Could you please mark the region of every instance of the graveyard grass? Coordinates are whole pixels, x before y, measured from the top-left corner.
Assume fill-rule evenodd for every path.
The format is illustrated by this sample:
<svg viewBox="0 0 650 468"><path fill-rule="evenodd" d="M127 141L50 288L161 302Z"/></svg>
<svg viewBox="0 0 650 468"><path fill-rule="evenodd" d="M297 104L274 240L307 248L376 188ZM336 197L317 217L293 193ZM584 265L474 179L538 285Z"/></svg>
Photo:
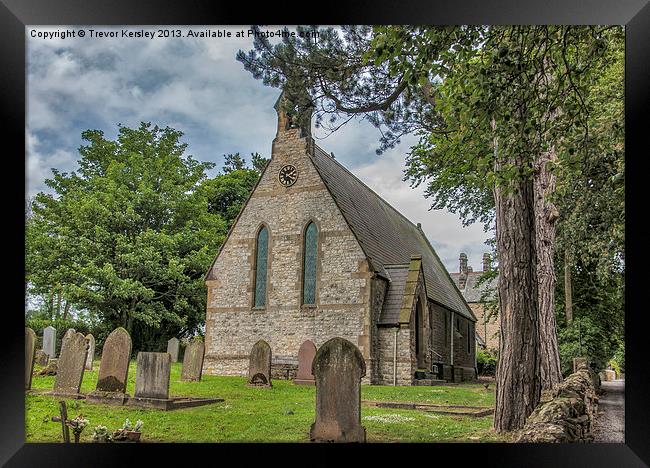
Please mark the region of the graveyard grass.
<svg viewBox="0 0 650 468"><path fill-rule="evenodd" d="M81 414L90 421L81 436L81 442L91 442L94 426L104 425L111 431L121 427L127 417L133 424L139 419L143 421L142 442L308 442L310 428L315 416L315 387L301 386L286 380L273 380L273 388L254 388L246 386L246 378L203 375L201 382L182 382L180 378L182 363L172 363L170 383L170 396L213 397L225 398L225 402L165 412L159 410L89 404L82 400L67 400L69 419ZM495 442L506 441L507 436L496 434L492 428L493 416L478 417L445 415L415 410L370 407L362 404L362 424L366 429L368 442ZM487 390L482 384L461 384L445 386L422 387L362 386L362 400L419 402L446 405L458 405L494 407L495 396L493 383ZM54 377L34 375L32 383L33 392L26 395L26 442L61 442L61 424L50 421L52 416L58 416L58 398L38 394L53 389ZM87 394L95 389L99 364L96 360L93 371L85 370L81 391ZM131 361L129 370L127 393L133 395L135 384L135 362Z"/></svg>

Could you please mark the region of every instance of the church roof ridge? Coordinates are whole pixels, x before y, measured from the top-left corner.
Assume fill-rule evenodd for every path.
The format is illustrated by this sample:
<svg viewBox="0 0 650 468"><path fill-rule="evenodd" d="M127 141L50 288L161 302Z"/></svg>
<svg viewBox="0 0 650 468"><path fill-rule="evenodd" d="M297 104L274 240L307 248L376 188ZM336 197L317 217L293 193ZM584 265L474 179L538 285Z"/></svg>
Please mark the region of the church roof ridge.
<svg viewBox="0 0 650 468"><path fill-rule="evenodd" d="M420 228L363 182L337 160L332 158L325 150L314 144L314 151L310 155L315 167L360 244L374 271L384 277L390 278L385 267L409 263L411 254L422 254L427 296L432 300L472 320L477 320L461 293L440 260L435 250Z"/></svg>

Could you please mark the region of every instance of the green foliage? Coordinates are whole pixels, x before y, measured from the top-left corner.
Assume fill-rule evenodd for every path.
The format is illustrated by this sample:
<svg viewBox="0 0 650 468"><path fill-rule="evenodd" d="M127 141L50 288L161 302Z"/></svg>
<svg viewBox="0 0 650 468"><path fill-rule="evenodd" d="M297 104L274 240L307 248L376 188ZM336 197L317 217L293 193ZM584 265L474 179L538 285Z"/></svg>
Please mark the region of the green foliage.
<svg viewBox="0 0 650 468"><path fill-rule="evenodd" d="M476 355L477 363L478 374L481 375L494 376L496 372L497 361L498 359L497 353L489 350L482 349L477 347L477 351Z"/></svg>
<svg viewBox="0 0 650 468"><path fill-rule="evenodd" d="M574 318L572 324L567 324L564 312L565 304L564 285L562 281L557 282L556 311L558 330L558 340L563 375L572 371L572 358L584 356L589 358L593 368L597 371L604 369L609 361L618 353L624 357L624 274L613 272L606 276L596 274L598 260L578 259L572 267L573 301L573 312ZM562 265L558 270L558 275L561 274Z"/></svg>
<svg viewBox="0 0 650 468"><path fill-rule="evenodd" d="M204 181L201 186L201 190L207 201L207 208L209 213L219 215L226 223L228 227L233 223L238 214L251 192L259 177L259 173L255 170L251 169L243 168L224 173L212 179Z"/></svg>
<svg viewBox="0 0 650 468"><path fill-rule="evenodd" d="M193 333L204 320L205 294L202 278L225 235L228 225L221 215L208 211L208 198L199 187L206 180L205 171L213 166L184 155L186 144L181 142L182 133L168 127L162 129L143 122L137 130L120 126L117 140L106 139L100 130L83 131L82 138L87 144L81 146L78 171L67 174L53 169L53 178L45 181L54 194L38 193L32 206L32 215L27 224L26 243L26 277L32 293L47 296L55 289L78 308L93 311L104 325L97 337L99 341L113 328L121 325L131 333L134 351L162 349L167 337Z"/></svg>
<svg viewBox="0 0 650 468"><path fill-rule="evenodd" d="M94 323L78 319L65 319L59 318L53 319L42 317L30 317L25 319L25 326L31 328L36 333L37 339L37 349L42 348L42 342L43 330L49 326L54 327L57 331L57 338L55 342L57 356L59 354L61 345L61 340L66 331L71 328L85 335L90 333L97 337L98 331L102 326L98 323ZM101 346L104 340L98 345L96 337L96 346Z"/></svg>

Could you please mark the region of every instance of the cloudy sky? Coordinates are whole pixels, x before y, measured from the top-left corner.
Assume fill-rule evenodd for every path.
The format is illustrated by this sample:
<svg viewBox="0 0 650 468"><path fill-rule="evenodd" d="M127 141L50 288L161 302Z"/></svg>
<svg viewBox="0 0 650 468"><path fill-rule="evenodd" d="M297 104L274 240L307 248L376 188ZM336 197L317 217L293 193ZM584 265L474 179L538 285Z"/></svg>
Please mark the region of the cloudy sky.
<svg viewBox="0 0 650 468"><path fill-rule="evenodd" d="M144 121L181 130L188 145L187 153L203 161L216 162L215 172L222 166L223 154L239 152L244 156L256 151L268 158L275 133L276 118L273 106L280 92L254 79L234 57L239 49L250 50L253 39L235 37L236 32L249 27L192 26L192 31L230 31L233 37L215 38L127 38L121 37L123 30L154 33L160 28L131 26L120 28L97 26L47 27L27 26L28 103L26 128L27 148L27 196L48 190L43 181L51 175L51 168L66 171L76 170L82 130L100 128L109 139L117 137L117 124L133 127ZM352 121L329 137L315 129L316 143L326 150L334 152L338 160L413 222L419 222L449 271L458 271L459 252L466 252L473 270L480 270L482 253L489 250L484 243L488 236L479 224L464 228L456 215L441 210L429 211L430 203L419 189L412 189L407 182L402 181L405 155L415 140L404 138L401 145L378 156L374 153L380 136L377 130L365 121ZM91 30L113 33L118 37L91 37ZM179 29L185 37L189 28L165 26L170 30ZM75 32L75 37L66 37L66 31ZM84 29L85 37L79 38L79 29Z"/></svg>

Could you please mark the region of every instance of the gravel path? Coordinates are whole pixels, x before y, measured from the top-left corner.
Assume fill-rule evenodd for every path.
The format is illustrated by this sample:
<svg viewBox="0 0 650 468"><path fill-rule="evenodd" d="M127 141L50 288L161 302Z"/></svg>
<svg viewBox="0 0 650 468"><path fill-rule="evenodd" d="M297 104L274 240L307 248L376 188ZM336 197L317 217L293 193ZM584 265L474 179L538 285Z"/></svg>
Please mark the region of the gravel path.
<svg viewBox="0 0 650 468"><path fill-rule="evenodd" d="M594 442L605 442L624 443L625 420L624 407L625 380L603 381L602 383L603 395L599 396L598 417L595 419L593 427Z"/></svg>

